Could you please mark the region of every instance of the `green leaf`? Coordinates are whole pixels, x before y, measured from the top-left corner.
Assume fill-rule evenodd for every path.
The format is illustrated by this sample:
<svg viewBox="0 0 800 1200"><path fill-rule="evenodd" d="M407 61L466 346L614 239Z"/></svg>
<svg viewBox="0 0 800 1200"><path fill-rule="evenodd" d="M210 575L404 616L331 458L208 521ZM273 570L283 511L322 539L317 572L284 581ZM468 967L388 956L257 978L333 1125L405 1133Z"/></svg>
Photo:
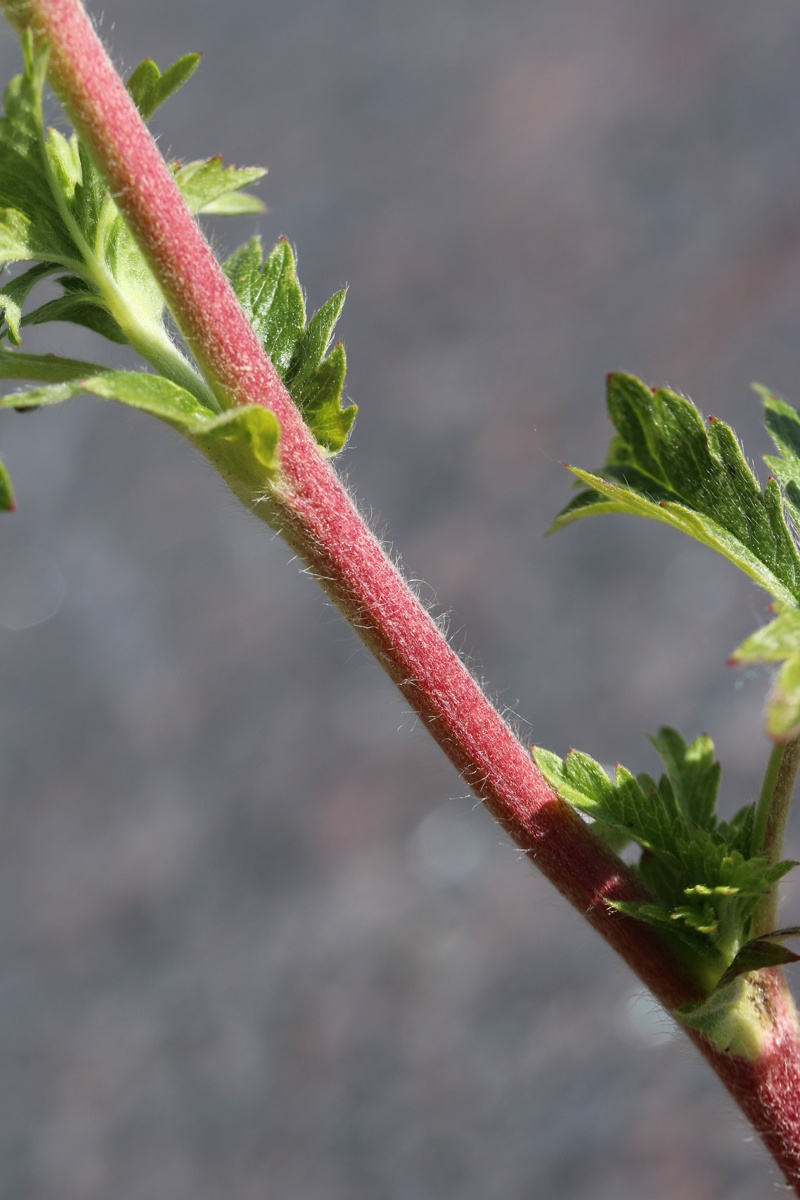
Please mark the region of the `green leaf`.
<svg viewBox="0 0 800 1200"><path fill-rule="evenodd" d="M306 318L304 298L296 275L293 252L285 240L279 241L261 265L260 240L255 238L222 265L253 328L276 369L283 379L288 374L306 326Z"/></svg>
<svg viewBox="0 0 800 1200"><path fill-rule="evenodd" d="M8 349L0 344L0 379L17 380L24 379L49 384L59 383L93 375L102 372L105 368L91 362L66 358L54 355L34 355ZM0 407L4 402L0 398Z"/></svg>
<svg viewBox="0 0 800 1200"><path fill-rule="evenodd" d="M658 930L664 937L688 950L708 968L718 976L726 961L709 936L709 931L713 932L716 926L715 916L707 911L695 914L695 923L688 919L692 914L686 909L646 903L616 902L613 906L615 910L651 926Z"/></svg>
<svg viewBox="0 0 800 1200"><path fill-rule="evenodd" d="M800 926L779 929L751 940L742 947L720 980L718 986L722 988L739 976L760 969L791 964L800 961L800 956L781 943L788 938L800 936Z"/></svg>
<svg viewBox="0 0 800 1200"><path fill-rule="evenodd" d="M220 416L215 416L190 393L164 377L140 372L107 370L87 377L76 378L0 398L0 408L35 408L59 403L85 392L101 398L117 401L153 415L187 437L214 465L235 493L251 505L264 494L278 467L277 452L280 425L272 412L258 405L243 406L229 410Z"/></svg>
<svg viewBox="0 0 800 1200"><path fill-rule="evenodd" d="M748 976L738 976L723 987L713 987L704 1000L677 1008L672 1014L681 1025L699 1033L721 1053L736 1055L745 1059L758 1060L764 1053L764 1021L760 1006L761 997Z"/></svg>
<svg viewBox="0 0 800 1200"><path fill-rule="evenodd" d="M10 478L1 461L0 463L0 512L9 511L13 511L15 507L13 492Z"/></svg>
<svg viewBox="0 0 800 1200"><path fill-rule="evenodd" d="M147 59L138 65L131 74L126 83L127 88L143 119L147 120L163 102L178 90L192 75L200 63L201 54L185 54L162 73L154 61Z"/></svg>
<svg viewBox="0 0 800 1200"><path fill-rule="evenodd" d="M148 413L159 418L180 432L191 434L214 418L208 409L193 395L170 380L160 376L134 371L109 371L76 383L76 390L81 389L101 398L114 400Z"/></svg>
<svg viewBox="0 0 800 1200"><path fill-rule="evenodd" d="M128 339L96 290L77 277L69 276L57 280L65 288L65 294L43 304L23 317L21 326L38 325L51 321L66 321L86 327L110 340L120 344L126 344Z"/></svg>
<svg viewBox="0 0 800 1200"><path fill-rule="evenodd" d="M205 204L201 210L204 215L224 216L231 217L261 215L268 211L264 203L257 197L243 191L233 191Z"/></svg>
<svg viewBox="0 0 800 1200"><path fill-rule="evenodd" d="M163 327L165 306L162 292L125 222L109 199L107 211L114 213L102 226L99 251L102 255L106 269L113 280L115 290L122 299L122 304L110 314L116 326L122 330L127 314L134 313L139 327Z"/></svg>
<svg viewBox="0 0 800 1200"><path fill-rule="evenodd" d="M21 261L35 257L39 249L35 237L35 227L29 217L18 209L6 208L0 210L0 260L3 264Z"/></svg>
<svg viewBox="0 0 800 1200"><path fill-rule="evenodd" d="M653 901L618 904L619 910L659 929L679 947L690 950L713 969L717 979L750 936L750 922L762 897L794 866L792 862L769 863L762 857L749 854L753 807L747 806L729 823L718 823L714 812L720 776L711 740L703 734L688 745L676 731L664 727L652 741L668 771L656 782L644 773L636 778L620 766L613 781L591 757L572 750L564 761L551 752L533 747L533 755L543 775L564 800L606 827L625 834L643 849L637 869Z"/></svg>
<svg viewBox="0 0 800 1200"><path fill-rule="evenodd" d="M260 238L255 235L246 243L233 252L223 264L223 269L251 325L255 328L253 319L256 287L262 270L263 253Z"/></svg>
<svg viewBox="0 0 800 1200"><path fill-rule="evenodd" d="M663 761L673 786L679 809L688 822L703 828L712 827L720 779L720 764L714 760L714 745L708 735L701 735L688 746L680 735L673 729L664 726L657 736L649 739Z"/></svg>
<svg viewBox="0 0 800 1200"><path fill-rule="evenodd" d="M47 52L35 50L28 35L23 40L24 73L11 82L5 96L5 115L0 122L0 206L0 262L32 261L38 265L7 283L2 294L9 339L19 345L21 326L52 319L69 320L83 324L118 342L127 340L116 317L121 314L135 314L137 320L161 320L163 302L138 250L132 250L133 242L95 166L74 135L69 140L56 130L43 131L41 115L41 99ZM68 270L60 279L66 294L22 318L22 308L34 284L46 274ZM117 245L128 244L128 257L135 252L136 263L129 271L121 270ZM111 312L108 296L114 294L118 312Z"/></svg>
<svg viewBox="0 0 800 1200"><path fill-rule="evenodd" d="M342 407L342 400L346 363L344 348L340 343L328 352L333 330L344 303L345 291L337 292L307 323L304 297L297 279L294 256L288 243L281 239L262 263L262 250L259 238L253 238L225 262L224 269L250 323L320 446L333 455L344 446L356 414L356 406Z"/></svg>
<svg viewBox="0 0 800 1200"><path fill-rule="evenodd" d="M65 293L23 317L22 309L38 276L28 275L4 288L8 338L18 345L22 326L65 319L89 328L116 343L129 342L160 369L170 357L176 359L165 324L163 295L91 158L76 135L67 138L57 130L43 131L41 104L47 52L36 50L30 37L23 39L24 71L6 89L5 116L0 122L0 264L27 260L41 265L41 273L62 272L58 281ZM241 192L265 173L260 169L223 168L218 159L176 169L193 211L252 212L264 209L259 201ZM197 66L199 55L187 55L162 74L155 64L148 61L135 70L129 83L132 96L147 116L185 81Z"/></svg>
<svg viewBox="0 0 800 1200"><path fill-rule="evenodd" d="M267 483L278 469L277 450L280 427L277 419L271 411L259 405L249 405L232 409L206 423L205 427L192 434L191 439L197 447L213 464L234 492L251 505L259 493L264 494Z"/></svg>
<svg viewBox="0 0 800 1200"><path fill-rule="evenodd" d="M331 342L336 324L343 308L346 297L346 289L340 289L317 312L308 323L298 341L293 363L287 373L287 377L295 388L301 389L312 380L316 371L323 362Z"/></svg>
<svg viewBox="0 0 800 1200"><path fill-rule="evenodd" d="M534 746L533 754L538 767L547 780L562 797L585 814L623 833L643 847L656 852L661 860L668 860L677 868L676 827L684 828L684 822L658 791L646 793L635 777L623 767L618 766L613 784L601 766L587 755L572 749L564 761L550 751Z"/></svg>
<svg viewBox="0 0 800 1200"><path fill-rule="evenodd" d="M744 945L704 1000L678 1008L673 1014L678 1021L688 1028L699 1032L721 1052L735 1054L757 1061L764 1053L765 1039L772 1036L771 1023L764 1021L764 995L754 974L760 970L800 961L800 957L781 944L786 938L800 935L800 926L775 931L752 940Z"/></svg>
<svg viewBox="0 0 800 1200"><path fill-rule="evenodd" d="M65 198L72 201L77 187L82 183L83 167L77 136L67 139L58 130L50 128L45 147L48 160L58 189Z"/></svg>
<svg viewBox="0 0 800 1200"><path fill-rule="evenodd" d="M58 270L66 261L72 270L57 281L64 289L65 295L39 308L18 321L19 325L38 324L51 320L66 320L83 325L117 343L131 341L132 330L146 328L163 330L164 299L141 253L91 159L75 136L68 141L52 129L45 144L55 184L59 188L69 224L72 242L68 256L57 254L58 246L30 244L25 257L39 259L48 271Z"/></svg>
<svg viewBox="0 0 800 1200"><path fill-rule="evenodd" d="M6 91L5 115L0 122L0 262L30 261L33 265L5 283L0 298L7 340L19 346L23 328L55 320L75 322L117 343L129 343L159 370L181 381L182 387L160 376L97 370L90 364L0 349L0 378L23 377L42 385L2 400L2 406L29 407L56 403L84 390L148 410L185 432L240 490L264 488L273 470L278 423L259 408L230 414L213 431L206 427L219 406L172 342L166 326L164 298L81 139L43 128L40 108L47 59L26 36L23 46L24 70ZM308 322L291 249L283 242L263 262L257 239L226 264L258 334L322 448L333 454L344 445L356 410L341 403L346 363L342 345L329 349L330 338L344 298L338 293ZM218 158L175 166L175 177L192 212L235 213L263 211L263 205L244 190L264 176L263 169L224 167ZM135 69L128 84L131 96L145 115L150 115L196 68L198 56L186 56L163 73L149 60ZM38 281L54 273L62 294L30 307L30 298ZM209 406L202 408L186 387ZM175 389L165 396L157 390L166 387Z"/></svg>
<svg viewBox="0 0 800 1200"><path fill-rule="evenodd" d="M344 348L339 342L306 384L295 393L291 382L289 388L318 443L331 454L338 453L345 444L356 415L357 409L354 404L343 409L341 402L346 370L346 360Z"/></svg>
<svg viewBox="0 0 800 1200"><path fill-rule="evenodd" d="M32 288L55 269L50 263L39 263L6 282L5 286L0 291L0 300L9 340L14 345L20 345L20 328L23 305Z"/></svg>
<svg viewBox="0 0 800 1200"><path fill-rule="evenodd" d="M730 821L718 821L717 830L720 837L731 847L746 856L750 854L753 843L753 829L755 813L755 804L751 803L742 807Z"/></svg>
<svg viewBox="0 0 800 1200"><path fill-rule="evenodd" d="M597 474L569 468L586 487L554 521L553 530L579 517L604 512L630 513L663 522L679 529L724 555L777 599L793 605L800 601L800 556L784 517L780 488L772 479L762 491L731 430L725 423L711 418L707 427L691 402L666 389L650 390L633 376L617 374L608 377L607 401L616 432L605 467Z"/></svg>
<svg viewBox="0 0 800 1200"><path fill-rule="evenodd" d="M187 435L193 434L214 417L191 393L166 378L141 372L108 370L86 377L68 379L63 382L0 397L0 408L32 408L60 403L82 393L88 393L104 399L114 400L150 413Z"/></svg>
<svg viewBox="0 0 800 1200"><path fill-rule="evenodd" d="M797 527L800 523L800 415L787 402L760 385L754 385L754 390L763 398L766 426L781 456L765 456L764 461L783 487L785 502Z"/></svg>
<svg viewBox="0 0 800 1200"><path fill-rule="evenodd" d="M224 167L219 157L175 165L173 169L175 178L185 202L192 213L204 213L218 215L259 214L265 212L265 206L258 198L242 194L242 190L264 177L266 170L259 168L246 168Z"/></svg>
<svg viewBox="0 0 800 1200"><path fill-rule="evenodd" d="M100 227L102 222L108 228L121 218L116 211L116 207L108 194L103 180L88 152L80 142L76 142L77 158L80 171L72 196L68 201L68 206L78 234L90 249L101 255L105 248L104 232Z"/></svg>
<svg viewBox="0 0 800 1200"><path fill-rule="evenodd" d="M5 116L0 120L0 209L4 209L0 239L2 260L6 262L51 256L63 265L74 256L74 246L51 188L47 161L42 151L41 98L47 62L47 48L35 48L29 31L22 39L23 73L12 80L5 92L4 103Z"/></svg>
<svg viewBox="0 0 800 1200"><path fill-rule="evenodd" d="M775 662L783 662L768 702L765 721L767 735L775 742L786 742L800 735L800 610L775 604L775 608L779 615L766 626L758 630L744 641L731 656L730 662L735 665Z"/></svg>

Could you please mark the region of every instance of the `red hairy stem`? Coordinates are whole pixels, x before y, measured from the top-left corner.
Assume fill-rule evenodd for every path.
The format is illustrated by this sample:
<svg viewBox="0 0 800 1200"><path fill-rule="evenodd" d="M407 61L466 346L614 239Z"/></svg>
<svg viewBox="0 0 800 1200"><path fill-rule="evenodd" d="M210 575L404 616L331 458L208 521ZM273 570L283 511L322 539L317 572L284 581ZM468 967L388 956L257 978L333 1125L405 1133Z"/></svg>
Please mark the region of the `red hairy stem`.
<svg viewBox="0 0 800 1200"><path fill-rule="evenodd" d="M296 407L254 335L195 221L186 210L172 177L93 30L79 0L0 0L16 27L29 26L51 46L49 77L95 158L164 291L170 310L222 405L257 403L270 407L280 422L280 479L277 502L270 507L270 517L376 656L464 778L517 844L625 960L668 1010L698 998L697 987L651 928L610 910L606 901L646 899L641 883L593 834L577 814L551 791L528 753L495 710L364 523L329 463L321 456ZM800 1193L800 1045L794 1015L778 972L770 972L764 985L771 1033L766 1054L754 1062L719 1053L697 1035L692 1036L767 1144L789 1183Z"/></svg>
<svg viewBox="0 0 800 1200"><path fill-rule="evenodd" d="M29 25L50 47L49 76L95 158L167 297L170 310L223 406L256 402L272 409L281 424L279 503L270 507L270 517L375 654L458 769L511 836L620 952L649 976L646 980L670 1006L693 997L692 984L676 978L674 960L642 925L612 913L604 900L645 898L639 882L548 787L528 753L506 725L367 528L329 462L323 456L243 313L195 220L187 210L172 176L78 0L32 0L10 6L15 22Z"/></svg>
<svg viewBox="0 0 800 1200"><path fill-rule="evenodd" d="M759 1057L753 1060L736 1055L721 1053L700 1037L691 1035L701 1052L705 1056L766 1146L794 1193L800 1197L800 1035L797 1022L797 1015L782 972L778 969L760 970L751 977L756 1006L770 1032Z"/></svg>
<svg viewBox="0 0 800 1200"><path fill-rule="evenodd" d="M642 885L548 786L529 755L499 715L366 526L329 462L321 455L296 406L254 334L194 218L189 214L168 168L77 0L31 0L10 5L16 24L29 24L50 46L49 77L94 156L165 293L170 310L223 405L257 403L270 407L280 421L280 478L278 504L270 508L270 517L379 659L463 776L516 841L671 1007L694 996L690 982L677 976L674 959L645 927L610 911L606 899L645 899Z"/></svg>

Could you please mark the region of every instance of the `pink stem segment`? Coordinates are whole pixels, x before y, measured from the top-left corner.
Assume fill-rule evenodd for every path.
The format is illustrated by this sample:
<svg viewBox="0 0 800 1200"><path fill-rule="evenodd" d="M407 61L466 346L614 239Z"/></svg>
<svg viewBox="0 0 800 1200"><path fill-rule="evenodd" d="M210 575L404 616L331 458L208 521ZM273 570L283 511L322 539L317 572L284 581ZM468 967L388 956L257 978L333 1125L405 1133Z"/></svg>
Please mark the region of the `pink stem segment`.
<svg viewBox="0 0 800 1200"><path fill-rule="evenodd" d="M222 405L257 403L270 407L280 422L281 491L272 519L368 645L465 780L524 852L625 960L668 1010L698 998L696 984L684 973L662 941L647 926L612 911L605 901L647 898L640 883L542 779L529 754L506 725L369 531L329 463L320 455L293 402L254 335L195 221L186 209L168 169L100 43L79 0L0 0L17 28L28 25L51 46L49 77L97 162L164 291L171 312ZM795 1019L779 972L767 972L764 987L774 1031L769 1052L755 1062L719 1053L697 1036L691 1035L767 1144L788 1181L800 1197L800 1048Z"/></svg>

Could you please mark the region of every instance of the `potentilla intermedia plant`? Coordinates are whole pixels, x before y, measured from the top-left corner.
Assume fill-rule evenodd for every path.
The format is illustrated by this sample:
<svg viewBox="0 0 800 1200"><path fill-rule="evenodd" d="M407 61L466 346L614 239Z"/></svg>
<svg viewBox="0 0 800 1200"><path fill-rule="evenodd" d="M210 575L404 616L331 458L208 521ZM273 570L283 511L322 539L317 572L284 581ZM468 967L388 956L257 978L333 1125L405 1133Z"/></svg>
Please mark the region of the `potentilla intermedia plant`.
<svg viewBox="0 0 800 1200"><path fill-rule="evenodd" d="M366 643L454 765L516 844L622 957L707 1059L769 1148L790 1186L800 1196L800 1029L781 968L799 958L791 947L798 928L777 926L777 888L794 865L781 852L800 751L800 414L767 389L759 389L775 454L766 459L771 476L763 489L726 423L702 416L685 397L620 373L607 377L607 404L615 432L604 466L594 472L571 467L579 489L552 528L591 516L623 512L670 524L731 561L772 598L773 616L731 653L731 662L780 664L764 722L771 749L760 799L723 822L715 812L721 772L709 737L663 727L650 738L664 766L658 779L617 767L614 779L590 757L575 750L563 760L538 745L531 751L509 729L365 524L331 461L347 440L356 410L342 401L346 353L332 338L345 295L338 293L309 317L287 241L265 251L256 237L218 264L196 221L197 214L257 214L262 205L248 190L264 171L226 167L218 160L166 164L144 123L192 75L199 58L190 54L163 70L147 59L122 84L77 0L3 1L5 13L22 38L23 71L8 86L0 132L0 258L10 268L1 292L0 376L26 384L0 400L3 409L38 409L86 393L144 410L169 425L203 453L243 504L287 541ZM81 360L20 350L24 327L51 321L75 322L140 355L141 370L115 370ZM47 82L59 97L76 130L69 138L43 125L41 96ZM0 466L0 508L14 508L10 478ZM33 297L45 278L56 284L58 295L40 304Z"/></svg>

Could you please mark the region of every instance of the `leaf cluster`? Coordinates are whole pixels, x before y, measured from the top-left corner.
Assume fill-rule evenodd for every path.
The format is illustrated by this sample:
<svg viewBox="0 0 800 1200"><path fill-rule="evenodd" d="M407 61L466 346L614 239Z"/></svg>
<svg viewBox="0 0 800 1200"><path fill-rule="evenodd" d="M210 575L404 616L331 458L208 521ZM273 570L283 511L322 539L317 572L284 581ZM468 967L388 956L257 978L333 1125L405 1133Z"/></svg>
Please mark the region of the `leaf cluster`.
<svg viewBox="0 0 800 1200"><path fill-rule="evenodd" d="M545 778L564 799L596 822L598 830L617 849L630 840L642 849L635 869L653 898L651 902L617 903L616 908L659 929L677 948L701 961L717 978L729 971L746 945L751 944L749 961L753 959L750 922L761 899L794 864L788 861L771 864L753 849L753 805L742 808L730 822L719 821L715 811L721 773L711 740L704 734L687 744L675 730L665 727L651 740L666 769L657 781L648 774L635 775L618 765L613 782L595 759L574 750L563 760L550 751L534 748L534 757ZM774 958L758 965L772 965Z"/></svg>
<svg viewBox="0 0 800 1200"><path fill-rule="evenodd" d="M289 243L281 239L263 261L260 239L254 238L223 263L223 268L249 321L320 445L333 454L343 447L356 414L356 406L342 407L341 401L346 369L344 346L339 342L329 351L332 334L345 300L345 290L338 291L307 321L303 292L297 280L295 258Z"/></svg>
<svg viewBox="0 0 800 1200"><path fill-rule="evenodd" d="M276 467L277 422L272 414L223 410L172 327L161 290L79 136L44 127L41 108L48 54L27 33L23 39L23 72L8 85L0 128L0 266L25 265L0 287L0 378L32 381L41 386L0 399L0 407L26 408L54 403L81 392L104 396L155 414L192 439L238 489L263 491ZM329 352L331 336L345 297L340 291L308 322L289 244L281 241L263 262L259 241L254 238L224 265L261 340L325 453L335 453L343 447L357 410L341 406L346 360L341 344ZM234 168L214 159L172 165L175 181L193 214L238 215L264 212L264 204L246 190L266 174L262 168ZM90 362L20 351L25 327L61 320L86 327L113 343L130 345L157 373L107 370ZM200 56L187 54L162 73L151 59L134 69L126 86L145 119L194 74ZM0 509L14 506L10 480L0 464ZM58 294L33 304L38 285L48 279Z"/></svg>
<svg viewBox="0 0 800 1200"><path fill-rule="evenodd" d="M763 491L729 425L712 417L705 422L691 402L667 388L650 389L632 375L612 374L607 379L607 405L616 431L604 467L595 473L569 467L583 486L554 522L552 531L584 516L610 512L634 514L671 525L725 556L775 599L776 619L744 642L732 655L732 663L783 662L767 709L766 730L771 739L780 743L800 735L800 558L795 534L800 520L800 418L795 409L765 389L756 387L764 403L767 428L779 453L765 459L772 473Z"/></svg>
<svg viewBox="0 0 800 1200"><path fill-rule="evenodd" d="M81 324L117 343L136 342L137 326L162 326L165 301L90 156L76 134L66 138L59 130L42 126L42 92L47 60L47 49L36 49L29 34L23 40L24 71L8 86L0 128L0 263L33 262L33 266L7 283L0 293L8 342L19 346L22 327L58 319ZM176 178L193 212L225 211L225 202L264 175L263 169L222 169L217 159L175 166ZM148 116L189 77L197 65L198 55L188 55L163 74L149 60L134 71L129 84L133 96ZM62 294L22 314L22 310L36 284L54 275ZM246 211L263 211L263 205L254 197L246 197Z"/></svg>

